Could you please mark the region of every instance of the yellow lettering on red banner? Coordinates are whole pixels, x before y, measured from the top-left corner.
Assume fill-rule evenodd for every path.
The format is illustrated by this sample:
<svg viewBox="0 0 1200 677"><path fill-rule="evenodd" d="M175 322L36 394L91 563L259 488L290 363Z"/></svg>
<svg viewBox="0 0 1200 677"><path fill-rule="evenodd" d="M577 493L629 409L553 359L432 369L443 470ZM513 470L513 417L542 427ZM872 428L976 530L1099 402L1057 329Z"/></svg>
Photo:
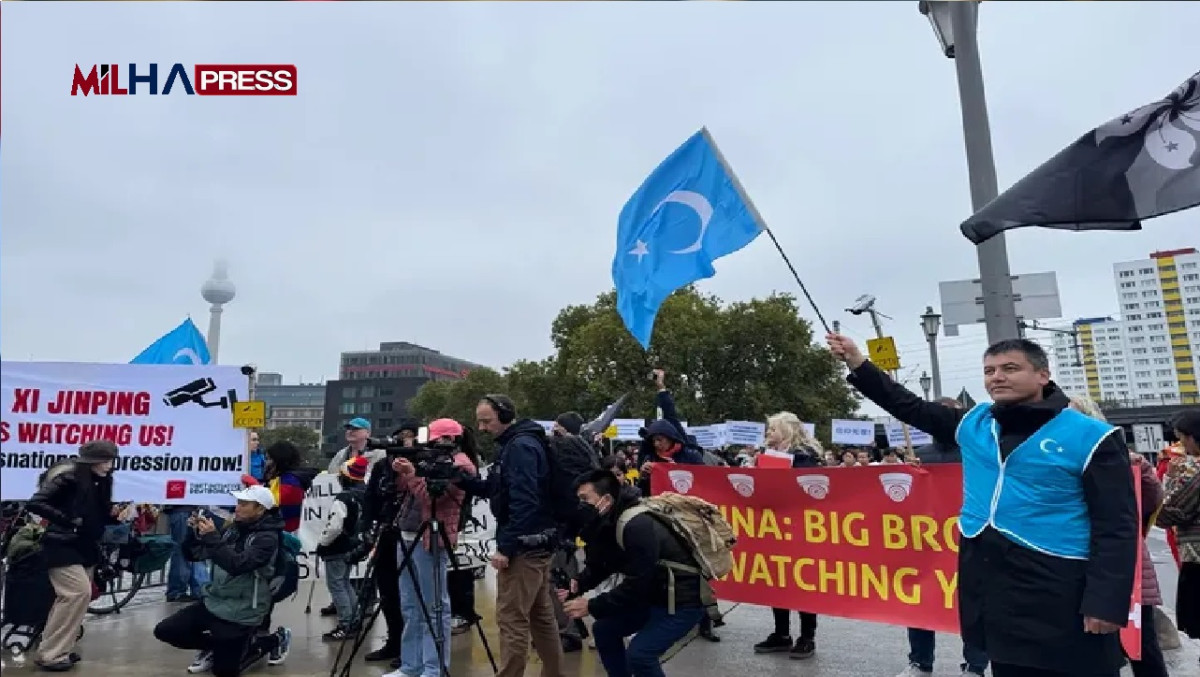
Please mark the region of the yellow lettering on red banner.
<svg viewBox="0 0 1200 677"><path fill-rule="evenodd" d="M779 554L770 555L737 551L734 556L731 573L723 581L760 585L778 589L796 588L803 591L885 601L892 599L908 605L921 604L922 586L918 581L919 571L912 567L891 567L851 561L795 557ZM954 593L952 588L948 594L952 605ZM940 582L945 580L944 574L938 572ZM953 586L955 578L951 578L949 584ZM943 593L947 584L942 583Z"/></svg>
<svg viewBox="0 0 1200 677"><path fill-rule="evenodd" d="M931 516L920 514L909 515L907 523L902 515L884 514L882 520L882 525L884 548L892 550L905 550L943 552L943 551L958 552L957 535L957 516L944 520L939 529L938 521Z"/></svg>
<svg viewBox="0 0 1200 677"><path fill-rule="evenodd" d="M722 515L733 529L735 538L772 538L776 540L792 540L792 533L781 531L775 511L768 509L757 510L753 508L722 506L718 506ZM791 527L791 518L783 518L785 527Z"/></svg>
<svg viewBox="0 0 1200 677"><path fill-rule="evenodd" d="M862 512L852 512L842 516L837 511L823 512L809 509L803 511L804 539L809 544L828 544L837 545L844 543L860 547L869 547L869 531L861 524L866 518Z"/></svg>
<svg viewBox="0 0 1200 677"><path fill-rule="evenodd" d="M934 572L937 578L943 594L943 606L947 609L953 609L955 605L956 588L958 575L957 571L953 572L951 576L947 578L945 572L936 568Z"/></svg>

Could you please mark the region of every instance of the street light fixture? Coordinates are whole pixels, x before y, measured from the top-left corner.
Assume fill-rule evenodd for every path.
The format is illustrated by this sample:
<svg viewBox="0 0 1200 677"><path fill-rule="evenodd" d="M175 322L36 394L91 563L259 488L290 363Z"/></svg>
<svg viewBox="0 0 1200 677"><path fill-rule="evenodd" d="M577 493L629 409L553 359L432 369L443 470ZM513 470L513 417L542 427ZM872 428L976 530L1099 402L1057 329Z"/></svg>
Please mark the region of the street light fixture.
<svg viewBox="0 0 1200 677"><path fill-rule="evenodd" d="M924 392L925 399L930 400L930 390L932 382L932 379L927 372L923 371L919 379L920 386Z"/></svg>
<svg viewBox="0 0 1200 677"><path fill-rule="evenodd" d="M933 373L931 379L934 397L939 399L942 395L940 368L936 344L941 323L942 316L934 311L932 306L927 306L925 313L919 317L929 346L931 369Z"/></svg>
<svg viewBox="0 0 1200 677"><path fill-rule="evenodd" d="M979 1L922 0L918 4L919 11L929 19L944 54L954 60L958 87L972 207L974 211L980 210L999 195L984 85L977 39ZM1001 233L976 247L987 334L990 343L1020 336L1005 236Z"/></svg>
<svg viewBox="0 0 1200 677"><path fill-rule="evenodd" d="M945 2L932 2L921 0L918 4L919 11L928 18L946 57L953 59L955 55L955 44L952 18L949 4Z"/></svg>

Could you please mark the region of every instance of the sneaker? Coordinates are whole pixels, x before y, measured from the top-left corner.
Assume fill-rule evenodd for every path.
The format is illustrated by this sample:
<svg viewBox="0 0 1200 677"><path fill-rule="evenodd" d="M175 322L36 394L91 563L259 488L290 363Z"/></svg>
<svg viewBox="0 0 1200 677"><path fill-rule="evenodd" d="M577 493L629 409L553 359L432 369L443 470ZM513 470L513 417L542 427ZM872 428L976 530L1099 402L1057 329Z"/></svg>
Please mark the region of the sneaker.
<svg viewBox="0 0 1200 677"><path fill-rule="evenodd" d="M320 617L329 617L337 615L337 610L335 605L331 604L324 608L320 609Z"/></svg>
<svg viewBox="0 0 1200 677"><path fill-rule="evenodd" d="M346 640L354 637L356 633L351 628L347 628L339 625L329 632L323 634L322 639L329 641L346 641Z"/></svg>
<svg viewBox="0 0 1200 677"><path fill-rule="evenodd" d="M187 672L191 674L202 674L211 671L213 664L213 654L209 651L200 651L191 664L187 667Z"/></svg>
<svg viewBox="0 0 1200 677"><path fill-rule="evenodd" d="M789 657L793 659L807 659L811 657L815 654L815 640L807 638L799 638L789 652Z"/></svg>
<svg viewBox="0 0 1200 677"><path fill-rule="evenodd" d="M582 650L583 642L580 638L567 635L560 636L560 641L562 648L564 654L577 652Z"/></svg>
<svg viewBox="0 0 1200 677"><path fill-rule="evenodd" d="M925 671L915 664L911 664L895 677L929 677L933 674L932 671ZM970 673L964 672L963 675L974 674Z"/></svg>
<svg viewBox="0 0 1200 677"><path fill-rule="evenodd" d="M792 637L773 633L765 640L757 644L753 647L755 653L761 654L783 652L790 651L793 647Z"/></svg>
<svg viewBox="0 0 1200 677"><path fill-rule="evenodd" d="M285 662L290 650L290 645L292 637L292 632L285 627L281 627L276 630L275 635L277 639L276 645L269 654L267 662L269 666L276 666L281 665Z"/></svg>
<svg viewBox="0 0 1200 677"><path fill-rule="evenodd" d="M459 635L469 631L472 624L466 619L458 616L453 616L451 624L451 635Z"/></svg>
<svg viewBox="0 0 1200 677"><path fill-rule="evenodd" d="M381 677L421 677L418 675L409 675L400 671L399 669L385 674Z"/></svg>
<svg viewBox="0 0 1200 677"><path fill-rule="evenodd" d="M53 662L46 662L40 660L36 661L37 666L44 672L67 672L71 670L75 667L75 663L71 662L69 658L64 658Z"/></svg>
<svg viewBox="0 0 1200 677"><path fill-rule="evenodd" d="M384 646L377 650L366 654L363 659L367 662L376 662L391 661L399 657L399 647L387 642Z"/></svg>
<svg viewBox="0 0 1200 677"><path fill-rule="evenodd" d="M698 632L698 636L710 642L721 642L721 637L715 634L712 627L706 627L702 626Z"/></svg>

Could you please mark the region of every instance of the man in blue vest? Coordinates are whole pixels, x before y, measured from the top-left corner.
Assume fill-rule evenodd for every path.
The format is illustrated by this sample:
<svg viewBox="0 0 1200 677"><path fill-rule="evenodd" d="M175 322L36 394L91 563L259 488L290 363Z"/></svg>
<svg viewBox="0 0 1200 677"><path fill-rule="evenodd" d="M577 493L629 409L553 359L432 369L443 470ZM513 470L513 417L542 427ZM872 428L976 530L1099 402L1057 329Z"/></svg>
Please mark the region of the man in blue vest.
<svg viewBox="0 0 1200 677"><path fill-rule="evenodd" d="M899 385L865 358L853 341L836 333L826 336L831 352L851 369L849 381L863 395L900 420L926 432L942 444L956 444L961 448L964 488L958 582L960 623L964 642L982 648L991 660L993 677L1117 677L1123 661L1118 632L1129 619L1139 534L1138 515L1128 452L1118 429L1069 409L1068 397L1051 381L1047 355L1038 344L1022 339L1000 341L986 349L983 359L984 386L994 402L963 411L925 400Z"/></svg>

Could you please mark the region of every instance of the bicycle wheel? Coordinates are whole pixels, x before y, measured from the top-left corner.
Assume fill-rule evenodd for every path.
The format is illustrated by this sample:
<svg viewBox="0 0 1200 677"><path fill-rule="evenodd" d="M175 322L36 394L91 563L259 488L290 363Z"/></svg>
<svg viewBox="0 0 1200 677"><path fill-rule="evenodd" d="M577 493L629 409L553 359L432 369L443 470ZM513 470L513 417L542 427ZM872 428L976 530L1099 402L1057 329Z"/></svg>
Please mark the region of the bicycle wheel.
<svg viewBox="0 0 1200 677"><path fill-rule="evenodd" d="M134 574L128 589L102 593L99 597L90 604L87 611L94 615L108 615L117 612L128 604L136 595L141 588L147 574L139 573Z"/></svg>

